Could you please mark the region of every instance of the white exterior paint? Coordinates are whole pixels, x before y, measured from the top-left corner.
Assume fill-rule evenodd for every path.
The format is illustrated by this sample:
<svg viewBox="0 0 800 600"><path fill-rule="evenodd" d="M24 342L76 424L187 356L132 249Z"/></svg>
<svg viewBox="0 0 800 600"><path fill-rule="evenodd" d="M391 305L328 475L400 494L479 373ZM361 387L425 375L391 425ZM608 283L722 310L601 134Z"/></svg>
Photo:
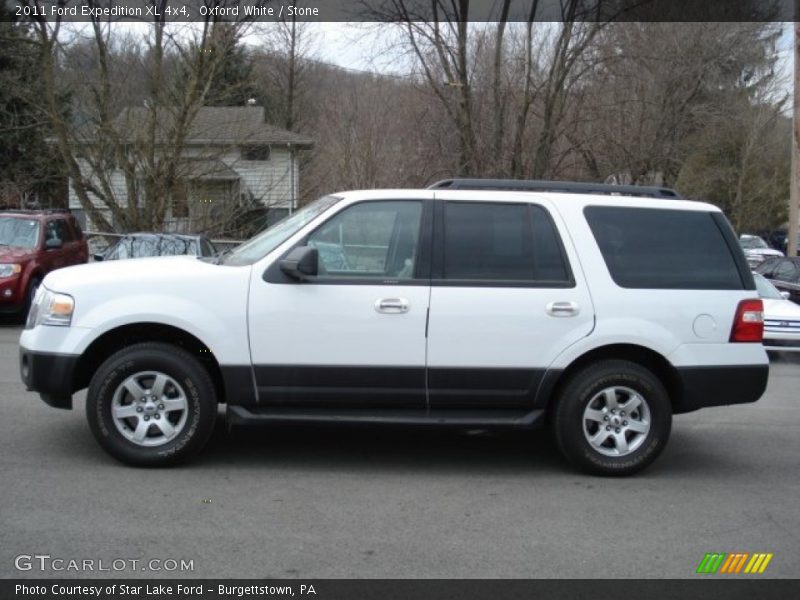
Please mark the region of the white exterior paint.
<svg viewBox="0 0 800 600"><path fill-rule="evenodd" d="M121 325L142 322L170 325L187 331L211 348L220 364L242 365L250 362L246 326L247 292L251 269L247 267L229 267L212 265L188 256L177 256L91 263L54 271L45 278L49 289L65 290L77 300L72 327L66 328L41 326L23 333L21 343L34 345L49 352L80 354L99 336Z"/></svg>
<svg viewBox="0 0 800 600"><path fill-rule="evenodd" d="M564 368L588 352L612 344L632 344L655 351L677 367L768 364L767 355L759 343L728 343L738 301L757 297L755 290L707 291L623 289L614 283L582 212L585 205L630 206L631 198L500 192L435 192L436 196L462 200L535 202L550 209L562 238L577 285L570 289L436 287L421 285L284 285L266 283L261 276L269 266L318 225L355 202L372 199L434 199L434 191L379 190L344 193L339 203L309 223L252 266L238 267L218 266L183 257L126 261L124 268L114 263L98 263L63 269L49 274L42 285L74 296L76 305L72 328L40 326L22 333L21 345L28 350L80 354L92 340L119 325L144 321L164 323L187 330L206 344L221 364L408 366ZM718 212L712 205L689 201L636 199L637 206L671 210ZM406 297L411 307L407 314L378 314L373 302L386 297ZM574 301L580 309L576 317L554 317L545 313L546 304L555 301ZM430 307L429 334L425 340L425 314Z"/></svg>

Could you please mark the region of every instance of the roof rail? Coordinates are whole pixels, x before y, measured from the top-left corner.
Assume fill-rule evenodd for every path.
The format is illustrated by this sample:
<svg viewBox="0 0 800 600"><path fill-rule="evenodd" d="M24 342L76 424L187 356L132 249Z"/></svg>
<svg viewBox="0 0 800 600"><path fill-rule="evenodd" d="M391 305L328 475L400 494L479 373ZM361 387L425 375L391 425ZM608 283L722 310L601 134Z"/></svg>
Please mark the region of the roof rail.
<svg viewBox="0 0 800 600"><path fill-rule="evenodd" d="M0 212L18 214L70 214L71 210L67 208L53 208L31 209L22 209L14 208L4 209L0 208Z"/></svg>
<svg viewBox="0 0 800 600"><path fill-rule="evenodd" d="M585 194L598 194L632 196L672 199L683 199L676 191L670 188L633 185L621 185L574 182L535 180L494 179L445 179L431 185L426 189L477 190L520 191L540 191Z"/></svg>

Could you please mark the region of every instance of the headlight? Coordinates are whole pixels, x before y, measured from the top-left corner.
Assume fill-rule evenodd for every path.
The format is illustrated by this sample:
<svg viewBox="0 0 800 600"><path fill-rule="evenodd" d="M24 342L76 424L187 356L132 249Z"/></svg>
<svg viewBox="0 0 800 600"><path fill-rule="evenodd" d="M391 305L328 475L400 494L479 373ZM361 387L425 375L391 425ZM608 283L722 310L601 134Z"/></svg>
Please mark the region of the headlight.
<svg viewBox="0 0 800 600"><path fill-rule="evenodd" d="M0 277L9 277L13 275L21 272L21 264L0 264Z"/></svg>
<svg viewBox="0 0 800 600"><path fill-rule="evenodd" d="M66 294L51 291L43 286L40 286L32 303L25 327L29 329L39 325L62 326L70 326L74 308L74 299L70 296Z"/></svg>

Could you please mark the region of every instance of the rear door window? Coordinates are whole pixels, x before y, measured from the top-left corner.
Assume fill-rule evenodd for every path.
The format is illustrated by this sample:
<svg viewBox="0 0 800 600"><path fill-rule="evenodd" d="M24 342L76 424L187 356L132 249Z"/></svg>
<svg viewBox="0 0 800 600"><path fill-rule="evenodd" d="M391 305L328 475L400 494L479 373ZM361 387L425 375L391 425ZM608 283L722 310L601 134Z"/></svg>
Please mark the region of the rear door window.
<svg viewBox="0 0 800 600"><path fill-rule="evenodd" d="M57 234L59 238L62 242L66 243L74 241L74 237L72 232L67 223L65 219L58 219L54 221Z"/></svg>
<svg viewBox="0 0 800 600"><path fill-rule="evenodd" d="M782 260L775 267L771 275L776 279L786 281L796 281L798 278L797 269L795 265L792 261Z"/></svg>
<svg viewBox="0 0 800 600"><path fill-rule="evenodd" d="M718 289L723 290L744 289L744 283L732 250L711 213L707 212L662 209L588 206L584 212L613 280L621 287L656 289Z"/></svg>
<svg viewBox="0 0 800 600"><path fill-rule="evenodd" d="M571 277L556 230L546 210L540 206L525 203L465 202L451 201L446 203L444 217L444 259L443 276L444 280L526 282L532 284L546 284L550 282L562 285L571 281Z"/></svg>

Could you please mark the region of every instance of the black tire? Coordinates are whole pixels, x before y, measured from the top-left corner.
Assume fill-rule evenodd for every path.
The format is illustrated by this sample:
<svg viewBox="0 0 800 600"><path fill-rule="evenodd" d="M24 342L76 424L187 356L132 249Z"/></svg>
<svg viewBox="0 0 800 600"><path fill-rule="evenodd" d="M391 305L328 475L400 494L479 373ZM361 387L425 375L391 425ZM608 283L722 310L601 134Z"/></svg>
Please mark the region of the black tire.
<svg viewBox="0 0 800 600"><path fill-rule="evenodd" d="M213 431L217 414L217 401L215 387L208 372L189 352L168 344L152 342L133 345L114 354L103 363L92 378L88 391L86 403L87 418L93 434L101 446L115 458L127 464L139 466L166 466L186 460L196 455L208 441ZM180 385L187 405L185 421L176 436L161 445L146 447L126 438L118 428L112 415L112 405L115 393L125 380L136 374L150 371L162 373ZM148 437L153 431L160 436L161 430L150 427L157 424L154 419L148 426Z"/></svg>
<svg viewBox="0 0 800 600"><path fill-rule="evenodd" d="M624 476L633 474L645 468L655 460L665 447L671 430L672 412L670 400L662 383L652 372L638 364L623 360L607 360L587 366L575 374L558 393L551 422L555 439L561 452L572 465L585 472L598 475ZM649 411L649 431L638 438L639 434L632 432L627 434L640 445L628 454L621 456L608 456L600 451L618 452L613 429L608 433L609 437L603 442L609 446L597 449L588 440L586 436L599 433L602 437L601 426L588 420L584 423L584 412L592 401L603 403L605 396L598 396L602 391L616 387L632 390L644 400ZM633 413L636 418L644 418L638 413ZM614 420L618 415L608 415Z"/></svg>

